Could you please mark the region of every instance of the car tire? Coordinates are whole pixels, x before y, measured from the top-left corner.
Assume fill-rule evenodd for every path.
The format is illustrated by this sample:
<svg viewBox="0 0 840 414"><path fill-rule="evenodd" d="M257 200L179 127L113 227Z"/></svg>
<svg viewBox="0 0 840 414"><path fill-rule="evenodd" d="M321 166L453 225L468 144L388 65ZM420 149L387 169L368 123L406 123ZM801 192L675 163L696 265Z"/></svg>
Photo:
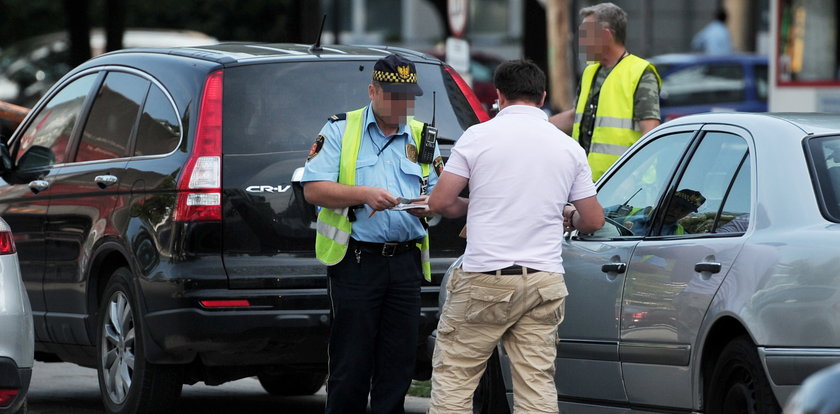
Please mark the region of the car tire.
<svg viewBox="0 0 840 414"><path fill-rule="evenodd" d="M143 322L137 305L138 300L131 283L131 271L125 267L116 269L109 280L102 299L97 320L97 367L100 389L106 412L112 414L158 413L169 411L180 394L182 386L182 367L175 365L161 365L149 363L145 358L144 347Z"/></svg>
<svg viewBox="0 0 840 414"><path fill-rule="evenodd" d="M506 390L503 379L501 365L498 348L496 348L489 359L484 373L480 380L473 397L473 414L510 414L510 408L506 396Z"/></svg>
<svg viewBox="0 0 840 414"><path fill-rule="evenodd" d="M781 412L765 373L753 342L747 336L739 336L725 346L714 368L706 400L707 414L733 414L737 413L760 414L777 414Z"/></svg>
<svg viewBox="0 0 840 414"><path fill-rule="evenodd" d="M312 373L306 372L296 372L292 373L269 374L265 373L258 375L259 382L267 393L276 396L292 396L311 395L317 392L323 385L326 379L326 374L317 372Z"/></svg>

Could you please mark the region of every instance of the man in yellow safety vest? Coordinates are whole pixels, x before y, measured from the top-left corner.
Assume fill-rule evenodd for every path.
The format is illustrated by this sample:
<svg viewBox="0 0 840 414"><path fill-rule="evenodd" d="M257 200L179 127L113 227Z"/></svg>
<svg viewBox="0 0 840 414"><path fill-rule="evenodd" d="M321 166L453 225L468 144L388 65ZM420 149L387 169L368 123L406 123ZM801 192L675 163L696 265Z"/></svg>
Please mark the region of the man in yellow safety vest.
<svg viewBox="0 0 840 414"><path fill-rule="evenodd" d="M583 8L580 13L583 20L579 28L579 45L590 63L583 71L575 107L550 117L550 122L576 139L587 152L593 180L597 180L625 151L643 135L660 124L659 95L661 80L654 66L645 60L629 53L625 46L627 19L626 13L613 3L601 3L590 7Z"/></svg>
<svg viewBox="0 0 840 414"><path fill-rule="evenodd" d="M428 235L424 220L430 214L426 208L426 196L437 182L437 173L443 165L436 143L433 153L422 153L424 123L412 119L415 97L422 94L414 62L392 53L376 62L368 90L371 103L366 107L342 114L333 115L322 129L311 149L302 179L306 201L321 207L317 222L316 257L327 266L328 290L331 301L331 324L326 413L365 413L370 395L370 409L377 413L402 413L405 397L414 373L419 326L421 278L430 276L428 256ZM421 208L401 209L407 204L416 204Z"/></svg>

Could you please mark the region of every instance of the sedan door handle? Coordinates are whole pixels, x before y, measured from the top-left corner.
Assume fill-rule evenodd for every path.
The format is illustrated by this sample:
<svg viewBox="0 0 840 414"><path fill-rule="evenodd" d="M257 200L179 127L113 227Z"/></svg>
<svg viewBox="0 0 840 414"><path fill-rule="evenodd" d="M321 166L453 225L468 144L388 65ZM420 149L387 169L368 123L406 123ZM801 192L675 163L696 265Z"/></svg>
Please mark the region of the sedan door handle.
<svg viewBox="0 0 840 414"><path fill-rule="evenodd" d="M34 180L32 181L28 184L31 191L35 194L36 194L49 188L50 184L47 180Z"/></svg>
<svg viewBox="0 0 840 414"><path fill-rule="evenodd" d="M115 176L111 175L100 175L96 176L94 180L99 188L104 189L117 183L119 179Z"/></svg>
<svg viewBox="0 0 840 414"><path fill-rule="evenodd" d="M601 268L602 272L607 273L624 273L627 267L626 263L622 263L609 263L603 264Z"/></svg>
<svg viewBox="0 0 840 414"><path fill-rule="evenodd" d="M722 267L720 263L712 262L702 262L695 264L694 270L699 273L706 272L715 274L720 272Z"/></svg>

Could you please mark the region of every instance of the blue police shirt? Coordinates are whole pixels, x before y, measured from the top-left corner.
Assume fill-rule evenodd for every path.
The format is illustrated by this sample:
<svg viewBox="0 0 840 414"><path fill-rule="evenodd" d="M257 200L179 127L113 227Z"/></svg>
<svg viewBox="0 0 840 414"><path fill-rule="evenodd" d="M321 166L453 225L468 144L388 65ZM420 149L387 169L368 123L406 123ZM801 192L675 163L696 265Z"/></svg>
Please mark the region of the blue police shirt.
<svg viewBox="0 0 840 414"><path fill-rule="evenodd" d="M376 123L370 104L363 113L361 143L356 165L356 185L377 187L385 189L395 197L415 198L420 195L422 175L421 165L408 158L409 146L415 149L415 154L419 153L408 125L402 125L392 142L378 155L381 149L386 146L390 137L385 137ZM355 210L356 220L353 224L351 237L359 241L372 242L400 242L417 239L425 236L425 231L419 219L404 211L381 210L369 218L372 208L366 204L362 207ZM301 182L322 181L338 182L342 138L347 121L341 120L326 123L319 133L326 138L320 151L306 163ZM427 194L430 194L437 181L435 169L431 166ZM435 151L435 159L441 155L436 144Z"/></svg>

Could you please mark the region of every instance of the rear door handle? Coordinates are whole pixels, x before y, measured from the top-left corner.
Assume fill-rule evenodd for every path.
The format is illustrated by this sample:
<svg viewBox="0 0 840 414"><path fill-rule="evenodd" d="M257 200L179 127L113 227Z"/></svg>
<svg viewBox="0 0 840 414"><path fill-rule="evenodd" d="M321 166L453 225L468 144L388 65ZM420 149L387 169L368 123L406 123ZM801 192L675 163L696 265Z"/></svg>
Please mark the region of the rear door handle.
<svg viewBox="0 0 840 414"><path fill-rule="evenodd" d="M31 191L35 194L36 194L49 188L50 184L47 180L35 180L31 181L28 185Z"/></svg>
<svg viewBox="0 0 840 414"><path fill-rule="evenodd" d="M712 262L700 262L695 264L694 270L698 273L707 272L715 274L720 272L722 267L720 263Z"/></svg>
<svg viewBox="0 0 840 414"><path fill-rule="evenodd" d="M609 263L603 264L601 268L602 272L607 273L624 273L627 267L626 263L622 263L618 262L619 263Z"/></svg>
<svg viewBox="0 0 840 414"><path fill-rule="evenodd" d="M118 177L111 175L100 175L95 177L94 181L100 189L104 189L117 183L118 181Z"/></svg>

